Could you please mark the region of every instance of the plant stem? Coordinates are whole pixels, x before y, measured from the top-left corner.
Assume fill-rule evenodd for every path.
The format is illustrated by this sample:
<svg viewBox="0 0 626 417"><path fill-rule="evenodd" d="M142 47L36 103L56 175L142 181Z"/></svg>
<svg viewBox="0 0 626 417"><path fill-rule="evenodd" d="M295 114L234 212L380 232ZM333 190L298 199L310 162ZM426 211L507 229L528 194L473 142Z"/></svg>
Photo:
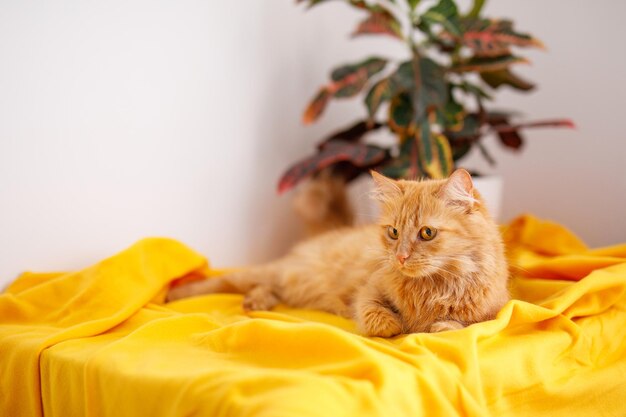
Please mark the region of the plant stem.
<svg viewBox="0 0 626 417"><path fill-rule="evenodd" d="M474 0L473 6L471 10L468 14L468 17L473 18L477 18L479 15L484 5L486 0Z"/></svg>

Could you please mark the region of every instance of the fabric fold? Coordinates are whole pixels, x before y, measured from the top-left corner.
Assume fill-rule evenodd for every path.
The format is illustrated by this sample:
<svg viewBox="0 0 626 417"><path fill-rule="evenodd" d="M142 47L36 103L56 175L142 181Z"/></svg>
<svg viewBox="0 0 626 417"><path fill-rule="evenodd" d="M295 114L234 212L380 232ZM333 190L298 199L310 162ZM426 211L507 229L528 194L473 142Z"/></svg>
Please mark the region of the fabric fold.
<svg viewBox="0 0 626 417"><path fill-rule="evenodd" d="M32 286L26 287L20 278L0 296L0 359L0 377L3 389L0 398L0 410L11 410L1 415L41 415L39 376L39 356L41 351L62 341L98 335L122 323L143 307L174 279L206 266L206 260L178 242L168 239L153 238L140 241L128 249L87 269L78 272L61 274L47 274L41 279L33 274L25 274L25 280Z"/></svg>
<svg viewBox="0 0 626 417"><path fill-rule="evenodd" d="M242 296L229 294L208 295L161 305L164 289L169 283L220 273L209 269L206 260L180 243L166 239L148 239L83 271L71 273L25 274L0 295L0 415L15 416L166 416L389 416L452 415L475 416L551 416L626 415L624 376L626 372L626 244L591 250L563 226L524 215L502 229L514 273L511 282L513 299L501 310L496 319L451 332L405 335L390 339L368 338L358 335L353 322L334 315L279 306L272 311L245 314L241 308Z"/></svg>

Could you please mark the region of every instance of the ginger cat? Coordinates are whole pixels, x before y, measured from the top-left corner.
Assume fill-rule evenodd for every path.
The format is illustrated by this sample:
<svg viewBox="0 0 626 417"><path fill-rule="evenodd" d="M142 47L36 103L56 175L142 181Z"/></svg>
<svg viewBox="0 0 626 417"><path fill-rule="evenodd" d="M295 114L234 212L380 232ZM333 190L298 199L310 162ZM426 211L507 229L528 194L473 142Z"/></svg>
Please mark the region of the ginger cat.
<svg viewBox="0 0 626 417"><path fill-rule="evenodd" d="M402 333L421 332L435 332L461 328L470 324L491 319L509 299L507 287L508 269L502 241L496 224L490 217L466 170L458 169L447 180L395 181L372 171L376 186L375 198L380 201L382 211L379 224L333 230L298 244L289 254L273 262L229 275L172 288L168 296L170 300L206 293L232 292L245 294L244 310L267 310L281 302L290 306L323 310L354 319L362 333L369 336L391 337Z"/></svg>

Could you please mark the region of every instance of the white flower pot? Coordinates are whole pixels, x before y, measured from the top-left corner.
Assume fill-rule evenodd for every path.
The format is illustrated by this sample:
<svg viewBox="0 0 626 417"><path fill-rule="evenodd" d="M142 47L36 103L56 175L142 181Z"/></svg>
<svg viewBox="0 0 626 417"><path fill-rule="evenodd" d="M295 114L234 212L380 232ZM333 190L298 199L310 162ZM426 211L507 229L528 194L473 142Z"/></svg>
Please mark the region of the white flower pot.
<svg viewBox="0 0 626 417"><path fill-rule="evenodd" d="M373 181L370 176L363 175L352 183L350 185L348 189L349 198L353 205L355 213L355 224L360 225L375 222L379 213L379 208L377 203L369 197L373 188ZM499 176L484 176L482 177L473 177L474 186L478 191L484 200L491 215L496 222L500 221L502 202L503 179Z"/></svg>

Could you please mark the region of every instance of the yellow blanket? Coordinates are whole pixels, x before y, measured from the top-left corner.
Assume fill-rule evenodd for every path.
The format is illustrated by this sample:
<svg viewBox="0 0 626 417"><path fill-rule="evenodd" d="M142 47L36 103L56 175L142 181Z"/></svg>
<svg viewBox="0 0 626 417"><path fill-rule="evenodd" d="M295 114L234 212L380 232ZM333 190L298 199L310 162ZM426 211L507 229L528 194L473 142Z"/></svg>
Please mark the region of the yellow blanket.
<svg viewBox="0 0 626 417"><path fill-rule="evenodd" d="M506 305L495 320L457 331L434 334L412 334L388 340L357 336L353 322L329 314L278 307L273 311L243 315L240 295L210 295L162 305L164 290L172 280L208 268L205 259L176 241L150 238L81 272L53 274L24 274L0 296L0 416L269 416L482 416L626 416L626 244L592 251L562 227L527 216L515 220L504 232L515 271L512 288L515 299Z"/></svg>

